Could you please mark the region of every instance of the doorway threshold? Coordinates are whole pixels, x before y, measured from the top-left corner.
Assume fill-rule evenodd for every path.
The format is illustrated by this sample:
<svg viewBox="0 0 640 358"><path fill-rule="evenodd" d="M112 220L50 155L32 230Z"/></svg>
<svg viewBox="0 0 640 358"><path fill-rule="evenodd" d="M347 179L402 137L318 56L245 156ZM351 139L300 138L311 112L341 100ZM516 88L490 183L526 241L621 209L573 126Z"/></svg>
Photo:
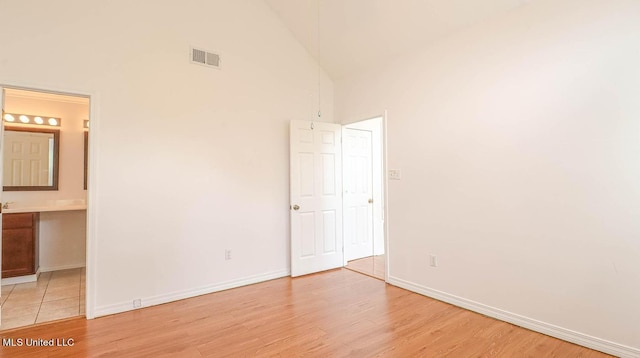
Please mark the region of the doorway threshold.
<svg viewBox="0 0 640 358"><path fill-rule="evenodd" d="M349 261L345 267L345 268L355 272L369 276L383 281L385 280L385 254L379 255L371 256Z"/></svg>

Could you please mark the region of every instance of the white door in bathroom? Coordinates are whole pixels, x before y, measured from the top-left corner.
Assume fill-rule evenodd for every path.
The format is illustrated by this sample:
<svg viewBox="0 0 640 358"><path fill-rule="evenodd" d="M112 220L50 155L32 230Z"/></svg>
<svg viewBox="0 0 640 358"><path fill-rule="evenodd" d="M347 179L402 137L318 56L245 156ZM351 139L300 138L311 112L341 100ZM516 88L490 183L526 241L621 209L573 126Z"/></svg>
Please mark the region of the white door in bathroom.
<svg viewBox="0 0 640 358"><path fill-rule="evenodd" d="M343 182L344 190L344 228L345 260L349 261L366 257L372 256L374 252L373 187L373 171L372 132L367 130L344 128L343 133L343 142L344 178Z"/></svg>
<svg viewBox="0 0 640 358"><path fill-rule="evenodd" d="M342 207L341 125L331 123L300 121L291 121L290 126L290 192L291 242L291 276L298 276L335 268L343 266Z"/></svg>
<svg viewBox="0 0 640 358"><path fill-rule="evenodd" d="M12 135L8 137L3 136L5 149L3 163L9 163L9 169L3 173L3 185L8 186L49 186L53 185L53 169L51 166L53 162L53 137L48 133L22 132L17 132L11 131Z"/></svg>

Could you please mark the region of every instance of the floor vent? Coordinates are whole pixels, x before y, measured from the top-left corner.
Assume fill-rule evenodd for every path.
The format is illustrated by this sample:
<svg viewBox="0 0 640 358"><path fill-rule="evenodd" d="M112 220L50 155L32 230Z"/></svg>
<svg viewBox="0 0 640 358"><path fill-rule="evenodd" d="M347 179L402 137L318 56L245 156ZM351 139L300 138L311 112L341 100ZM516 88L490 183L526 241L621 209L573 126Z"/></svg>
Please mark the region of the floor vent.
<svg viewBox="0 0 640 358"><path fill-rule="evenodd" d="M197 64L203 65L208 67L220 69L220 56L214 53L195 48L191 48L191 62Z"/></svg>

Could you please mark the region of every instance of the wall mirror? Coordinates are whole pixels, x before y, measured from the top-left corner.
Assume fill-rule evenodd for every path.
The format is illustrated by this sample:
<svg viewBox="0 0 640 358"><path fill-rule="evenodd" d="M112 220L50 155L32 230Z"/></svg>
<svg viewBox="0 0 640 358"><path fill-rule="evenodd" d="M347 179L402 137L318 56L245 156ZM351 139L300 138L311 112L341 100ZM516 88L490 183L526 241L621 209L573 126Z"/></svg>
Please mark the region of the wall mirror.
<svg viewBox="0 0 640 358"><path fill-rule="evenodd" d="M3 183L3 191L35 191L58 190L59 148L60 130L5 126L4 134Z"/></svg>

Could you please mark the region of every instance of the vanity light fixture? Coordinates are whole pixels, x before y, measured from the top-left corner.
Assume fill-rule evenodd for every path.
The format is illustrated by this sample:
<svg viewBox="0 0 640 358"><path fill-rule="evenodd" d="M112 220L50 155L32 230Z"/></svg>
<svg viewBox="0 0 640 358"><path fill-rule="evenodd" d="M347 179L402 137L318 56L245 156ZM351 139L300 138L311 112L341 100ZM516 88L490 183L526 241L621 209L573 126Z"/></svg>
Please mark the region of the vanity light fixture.
<svg viewBox="0 0 640 358"><path fill-rule="evenodd" d="M22 114L8 113L4 113L3 120L8 123L17 124L21 124L40 125L50 127L61 127L61 119L52 117L44 117L48 120L44 120L42 116L38 116ZM20 119L17 122L16 118Z"/></svg>

